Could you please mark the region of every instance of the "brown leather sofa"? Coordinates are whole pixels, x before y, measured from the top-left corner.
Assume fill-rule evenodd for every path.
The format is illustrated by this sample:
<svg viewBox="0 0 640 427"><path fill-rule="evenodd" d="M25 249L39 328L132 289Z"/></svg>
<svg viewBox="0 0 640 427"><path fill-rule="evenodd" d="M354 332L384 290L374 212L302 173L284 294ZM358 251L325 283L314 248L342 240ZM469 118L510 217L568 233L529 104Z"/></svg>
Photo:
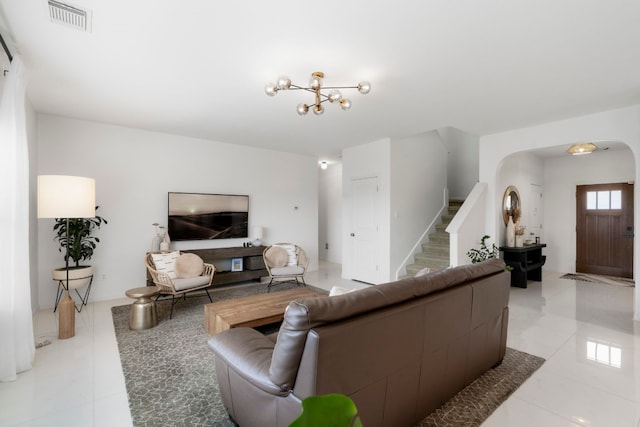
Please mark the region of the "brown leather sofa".
<svg viewBox="0 0 640 427"><path fill-rule="evenodd" d="M364 426L413 426L483 373L503 360L506 347L510 278L501 260L494 259L473 265L467 265L388 283L337 296L306 299L293 302L289 305L277 336L266 336L250 328L235 328L213 336L207 344L214 352L217 377L223 402L231 417L242 427L286 426L300 414L302 398L335 392L345 394L354 399Z"/></svg>

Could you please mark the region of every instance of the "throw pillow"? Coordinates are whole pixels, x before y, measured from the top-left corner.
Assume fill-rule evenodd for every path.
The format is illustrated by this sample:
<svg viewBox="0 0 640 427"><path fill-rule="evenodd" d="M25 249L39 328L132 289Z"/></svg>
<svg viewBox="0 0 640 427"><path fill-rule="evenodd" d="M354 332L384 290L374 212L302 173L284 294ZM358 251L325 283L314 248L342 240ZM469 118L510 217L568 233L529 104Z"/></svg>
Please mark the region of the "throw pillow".
<svg viewBox="0 0 640 427"><path fill-rule="evenodd" d="M283 267L287 266L288 261L289 257L286 250L283 248L275 245L268 249L265 255L267 261L269 265L273 268Z"/></svg>
<svg viewBox="0 0 640 427"><path fill-rule="evenodd" d="M175 264L175 271L178 278L189 278L196 277L201 275L204 268L204 263L202 259L198 255L191 253L183 253L176 259Z"/></svg>
<svg viewBox="0 0 640 427"><path fill-rule="evenodd" d="M339 295L351 292L355 290L356 289L350 289L342 287L337 286L333 286L330 291L329 296L332 296Z"/></svg>
<svg viewBox="0 0 640 427"><path fill-rule="evenodd" d="M151 254L152 258L157 271L159 271L168 274L170 278L174 279L178 277L175 271L175 261L180 255L180 251L172 251L174 252Z"/></svg>
<svg viewBox="0 0 640 427"><path fill-rule="evenodd" d="M278 245L273 245L285 249L288 255L288 261L286 265L289 266L297 266L298 264L296 249L296 246L292 244L276 244Z"/></svg>
<svg viewBox="0 0 640 427"><path fill-rule="evenodd" d="M429 273L430 273L430 268L427 267L422 269L416 273L415 277L420 277L425 275Z"/></svg>

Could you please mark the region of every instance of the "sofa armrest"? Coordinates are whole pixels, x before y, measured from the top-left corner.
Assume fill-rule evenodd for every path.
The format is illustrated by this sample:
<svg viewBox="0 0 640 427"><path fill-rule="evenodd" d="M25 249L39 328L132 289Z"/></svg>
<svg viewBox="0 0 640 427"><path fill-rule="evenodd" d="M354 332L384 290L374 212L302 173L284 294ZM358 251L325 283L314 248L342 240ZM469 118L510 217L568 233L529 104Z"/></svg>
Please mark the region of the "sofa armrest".
<svg viewBox="0 0 640 427"><path fill-rule="evenodd" d="M236 374L263 391L271 394L285 396L289 393L273 383L268 376L275 344L273 339L251 328L234 328L219 333L208 340L208 346L215 353L216 357L221 358Z"/></svg>

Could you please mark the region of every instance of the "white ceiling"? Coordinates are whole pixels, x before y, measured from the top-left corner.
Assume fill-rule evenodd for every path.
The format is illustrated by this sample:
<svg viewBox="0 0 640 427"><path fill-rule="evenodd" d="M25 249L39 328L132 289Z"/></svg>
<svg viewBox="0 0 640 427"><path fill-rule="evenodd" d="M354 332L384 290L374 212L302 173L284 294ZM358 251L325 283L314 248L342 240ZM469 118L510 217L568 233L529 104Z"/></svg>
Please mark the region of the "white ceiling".
<svg viewBox="0 0 640 427"><path fill-rule="evenodd" d="M21 54L28 71L28 94L37 111L201 138L307 154L323 158L337 156L342 149L386 137L401 137L447 126L482 135L640 103L640 0L464 0L394 1L327 0L320 2L285 0L239 0L231 1L195 0L74 0L67 3L92 11L92 32L86 33L50 22L47 0L0 0L0 30L15 54ZM264 85L283 74L304 86L313 71L324 71L326 85L350 85L369 79L373 88L368 96L345 90L354 107L345 112L329 104L323 116L299 116L294 109L299 102L311 102L312 94L300 91L280 93L273 98L265 96Z"/></svg>

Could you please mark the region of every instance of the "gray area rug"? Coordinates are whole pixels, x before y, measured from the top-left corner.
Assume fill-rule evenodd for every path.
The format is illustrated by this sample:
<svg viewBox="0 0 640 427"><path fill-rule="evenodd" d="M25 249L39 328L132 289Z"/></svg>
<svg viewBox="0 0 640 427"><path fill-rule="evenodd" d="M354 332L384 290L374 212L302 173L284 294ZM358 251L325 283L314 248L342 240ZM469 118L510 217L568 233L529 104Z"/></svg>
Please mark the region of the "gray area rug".
<svg viewBox="0 0 640 427"><path fill-rule="evenodd" d="M635 283L633 279L609 276L605 276L589 274L581 273L568 273L560 277L560 278L580 281L594 283L613 285L629 287L635 287Z"/></svg>
<svg viewBox="0 0 640 427"><path fill-rule="evenodd" d="M215 356L207 347L208 334L204 328L204 304L210 302L206 296L196 296L180 302L174 308L173 319L169 320L170 301L158 301L159 324L153 328L141 331L132 331L128 328L130 305L112 307L112 314L128 396L130 409L134 426L200 426L231 427L235 425L229 419L219 394L214 366ZM545 361L541 358L508 348L503 364L485 374L420 423L419 426L478 426ZM229 288L210 292L214 301L234 298L266 292L266 285L248 285ZM292 284L282 284L271 292L296 287ZM263 329L264 334L275 331L278 326Z"/></svg>

